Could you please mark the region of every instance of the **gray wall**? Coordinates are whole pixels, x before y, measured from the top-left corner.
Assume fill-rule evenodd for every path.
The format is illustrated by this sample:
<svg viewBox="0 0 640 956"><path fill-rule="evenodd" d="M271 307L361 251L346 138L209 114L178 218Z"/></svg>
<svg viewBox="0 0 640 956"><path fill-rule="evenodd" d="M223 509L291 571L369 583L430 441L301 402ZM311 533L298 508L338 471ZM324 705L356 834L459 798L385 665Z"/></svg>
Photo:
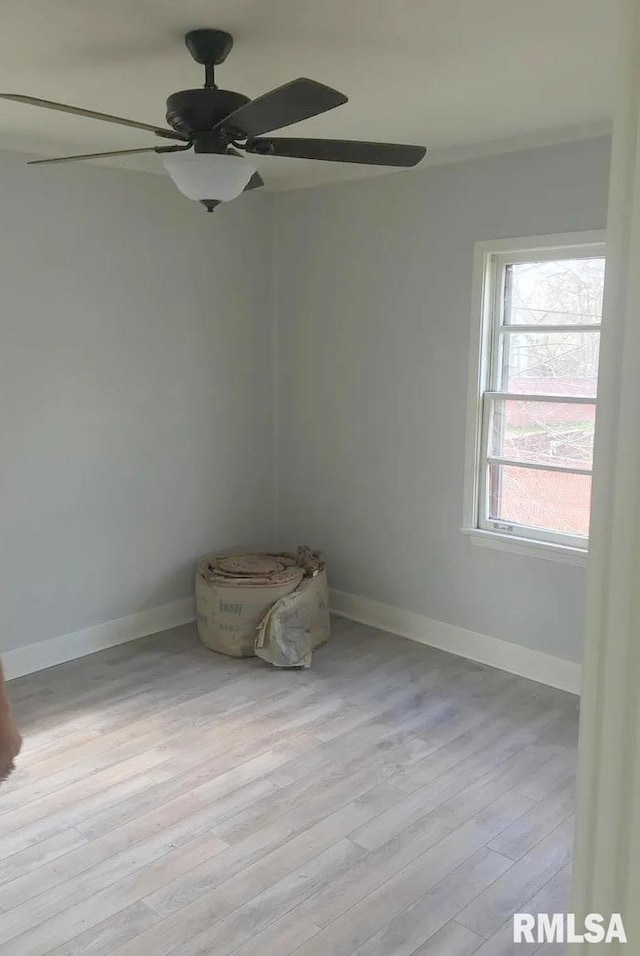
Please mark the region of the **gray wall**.
<svg viewBox="0 0 640 956"><path fill-rule="evenodd" d="M273 493L270 347L271 327L271 197L252 194L208 216L202 208L180 196L166 177L80 165L39 170L26 168L23 156L0 154L0 292L0 603L2 607L0 650L25 645L192 594L193 560L199 553L233 544L271 542Z"/></svg>
<svg viewBox="0 0 640 956"><path fill-rule="evenodd" d="M306 541L327 551L333 587L570 659L581 660L585 569L473 546L461 533L472 257L475 240L600 228L605 224L610 143L600 139L487 158L352 184L323 187L279 196L276 206L276 315L279 343L278 449L280 537L285 546Z"/></svg>
<svg viewBox="0 0 640 956"><path fill-rule="evenodd" d="M3 608L0 650L25 645L185 597L191 593L194 557L230 545L274 545L276 516L283 546L305 541L326 549L334 587L568 658L580 660L584 569L474 547L461 533L472 243L479 239L602 227L605 221L609 144L604 138L273 197L251 194L209 215L177 193L166 177L77 165L33 171L18 154L0 153L0 290L0 598ZM277 462L273 457L271 336L274 304L278 339ZM278 515L274 514L274 466L279 474Z"/></svg>

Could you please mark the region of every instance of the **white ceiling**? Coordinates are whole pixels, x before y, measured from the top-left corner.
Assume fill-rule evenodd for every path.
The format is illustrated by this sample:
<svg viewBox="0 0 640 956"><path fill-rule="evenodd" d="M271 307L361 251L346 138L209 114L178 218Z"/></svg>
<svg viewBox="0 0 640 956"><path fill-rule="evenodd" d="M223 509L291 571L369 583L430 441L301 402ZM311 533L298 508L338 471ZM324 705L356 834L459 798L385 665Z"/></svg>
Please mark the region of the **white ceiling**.
<svg viewBox="0 0 640 956"><path fill-rule="evenodd" d="M168 93L204 84L203 72L184 48L181 36L190 28L208 26L223 28L234 34L235 46L227 62L217 70L218 85L255 96L298 76L309 76L344 91L350 103L282 133L427 144L436 159L456 147L575 126L583 131L610 118L615 57L616 5L612 0L153 0L1 0L0 91L35 96L164 125L164 103ZM124 128L0 101L0 147L51 155L154 144L151 136ZM268 186L278 189L373 174L387 169L269 158L257 160ZM162 172L158 156L103 161Z"/></svg>

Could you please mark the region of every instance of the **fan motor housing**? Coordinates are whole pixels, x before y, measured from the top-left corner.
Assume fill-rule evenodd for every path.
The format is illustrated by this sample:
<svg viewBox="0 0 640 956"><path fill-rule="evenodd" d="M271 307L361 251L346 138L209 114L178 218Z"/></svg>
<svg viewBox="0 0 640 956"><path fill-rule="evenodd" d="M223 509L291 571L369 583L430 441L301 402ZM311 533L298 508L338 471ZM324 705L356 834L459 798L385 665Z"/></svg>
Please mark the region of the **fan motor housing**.
<svg viewBox="0 0 640 956"><path fill-rule="evenodd" d="M176 92L168 97L166 118L169 125L177 132L190 135L197 132L210 130L232 112L249 102L250 98L237 92L217 89L201 88Z"/></svg>

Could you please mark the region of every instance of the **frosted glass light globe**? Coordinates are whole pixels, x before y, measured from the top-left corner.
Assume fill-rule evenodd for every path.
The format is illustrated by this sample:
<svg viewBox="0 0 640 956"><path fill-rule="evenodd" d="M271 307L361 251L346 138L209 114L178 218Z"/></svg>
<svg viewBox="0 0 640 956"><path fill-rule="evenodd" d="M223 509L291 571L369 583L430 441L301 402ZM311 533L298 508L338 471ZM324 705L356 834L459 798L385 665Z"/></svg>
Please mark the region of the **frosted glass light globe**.
<svg viewBox="0 0 640 956"><path fill-rule="evenodd" d="M224 202L234 199L242 192L255 172L255 167L242 157L213 153L198 153L191 150L167 154L163 158L163 163L173 181L182 194L191 199L199 201L209 199Z"/></svg>

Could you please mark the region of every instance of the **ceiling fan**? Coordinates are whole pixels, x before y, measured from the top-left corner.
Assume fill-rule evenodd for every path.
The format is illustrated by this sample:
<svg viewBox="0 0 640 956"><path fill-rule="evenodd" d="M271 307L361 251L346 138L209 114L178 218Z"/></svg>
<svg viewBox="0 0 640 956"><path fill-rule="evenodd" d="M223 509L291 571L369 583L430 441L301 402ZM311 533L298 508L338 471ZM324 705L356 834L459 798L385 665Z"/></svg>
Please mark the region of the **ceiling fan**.
<svg viewBox="0 0 640 956"><path fill-rule="evenodd" d="M194 60L205 67L205 88L175 92L168 97L166 118L170 129L19 94L0 94L1 98L152 132L163 140L175 140L173 144L68 156L32 161L32 165L57 163L150 152L164 154L164 165L180 191L189 198L200 201L210 213L221 202L236 198L241 192L263 186L263 180L253 165L239 151L250 154L402 167L413 167L425 156L426 148L419 146L343 140L263 137L263 135L328 111L347 102L345 95L323 84L307 78L295 79L253 100L240 93L221 89L215 85L214 67L223 63L234 45L230 33L214 29L197 29L186 33L185 43Z"/></svg>

